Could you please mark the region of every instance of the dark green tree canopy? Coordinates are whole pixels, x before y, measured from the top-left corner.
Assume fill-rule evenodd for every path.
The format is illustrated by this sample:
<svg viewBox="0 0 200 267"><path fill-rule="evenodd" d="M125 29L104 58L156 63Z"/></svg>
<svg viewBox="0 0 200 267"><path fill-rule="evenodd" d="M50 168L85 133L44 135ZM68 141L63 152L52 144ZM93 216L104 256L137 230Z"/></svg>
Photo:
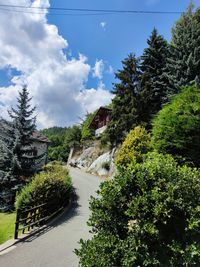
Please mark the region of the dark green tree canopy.
<svg viewBox="0 0 200 267"><path fill-rule="evenodd" d="M0 200L1 206L5 209L10 208L13 204L16 191L21 187L24 181L23 181L22 177L26 177L31 175L37 171L37 165L45 155L35 156L34 151L32 135L36 128L35 121L35 117L31 117L35 110L35 108L31 108L29 94L25 86L20 93L17 102L17 106L15 110L13 107L9 113L11 121L7 121L3 119L1 120L0 143L0 166L1 170L0 179L0 193L1 191Z"/></svg>
<svg viewBox="0 0 200 267"><path fill-rule="evenodd" d="M107 132L110 138L111 143L118 143L122 141L128 131L137 123L138 119L138 110L139 100L140 84L139 77L140 73L139 66L139 61L134 54L129 54L127 58L122 61L122 66L123 66L122 70L119 70L115 75L119 82L114 85L113 93L115 96L112 102L112 108L113 110L111 123L109 124Z"/></svg>
<svg viewBox="0 0 200 267"><path fill-rule="evenodd" d="M142 70L141 79L141 106L140 104L141 110L141 116L145 122L150 123L152 116L156 114L161 108L163 101L166 97L167 91L165 85L167 81L163 74L166 68L166 63L169 52L168 45L167 41L160 35L158 33L156 29L154 28L150 37L147 41L148 47L144 49L143 54L141 58L141 72Z"/></svg>
<svg viewBox="0 0 200 267"><path fill-rule="evenodd" d="M167 65L168 73L167 75L169 83L169 93L171 94L179 92L182 86L190 85L195 83L199 84L200 80L200 26L200 8L193 12L193 5L190 5L187 10L176 23L172 30L172 39L170 47L170 56L168 60L168 67Z"/></svg>

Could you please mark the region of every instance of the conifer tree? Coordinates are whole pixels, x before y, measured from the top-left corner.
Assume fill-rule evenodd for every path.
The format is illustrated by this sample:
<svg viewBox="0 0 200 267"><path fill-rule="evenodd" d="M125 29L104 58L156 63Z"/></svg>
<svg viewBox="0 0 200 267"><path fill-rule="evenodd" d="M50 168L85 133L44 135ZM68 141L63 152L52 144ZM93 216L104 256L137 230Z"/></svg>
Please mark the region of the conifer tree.
<svg viewBox="0 0 200 267"><path fill-rule="evenodd" d="M16 192L23 183L25 178L31 176L37 170L37 166L43 158L45 154L38 156L35 155L35 149L33 145L32 135L36 128L36 124L35 123L36 119L32 116L36 108L31 108L29 94L25 86L20 93L16 103L18 103L16 109L12 108L9 112L9 114L11 121L1 120L0 143L0 204L4 209L4 205L5 206L9 207L13 205L14 197Z"/></svg>
<svg viewBox="0 0 200 267"><path fill-rule="evenodd" d="M136 58L134 54L129 54L127 58L122 61L123 69L118 71L115 75L119 82L119 83L114 84L114 88L113 92L115 96L112 102L113 113L112 114L112 120L109 125L107 131L110 140L112 144L116 143L120 143L128 132L133 127L137 124L139 113L138 113L140 85L139 78L140 73L139 68L139 62L137 58Z"/></svg>
<svg viewBox="0 0 200 267"><path fill-rule="evenodd" d="M35 110L35 107L31 108L29 94L25 86L20 93L19 91L19 96L17 100L17 105L16 109L12 108L9 112L10 117L12 121L14 128L17 129L17 144L14 153L18 160L20 168L18 168L16 175L28 176L34 173L37 168L36 166L39 162L45 155L37 156L35 154L35 149L32 144L33 144L32 136L34 131L36 130L36 117L32 116Z"/></svg>
<svg viewBox="0 0 200 267"><path fill-rule="evenodd" d="M168 82L163 74L165 70L166 66L166 62L168 55L168 45L166 40L162 36L158 34L157 30L154 28L150 37L147 41L148 47L145 49L141 58L142 59L141 66L142 73L141 78L141 106L140 104L141 110L141 116L143 117L143 121L149 123L152 116L158 112L161 108L163 100L166 96L166 89L165 84Z"/></svg>
<svg viewBox="0 0 200 267"><path fill-rule="evenodd" d="M22 183L19 178L16 174L17 169L19 169L19 163L17 157L14 153L15 150L17 145L17 129L14 128L12 123L9 122L2 119L0 122L1 126L0 137L0 211L6 211L12 209L14 201L16 191L21 187Z"/></svg>
<svg viewBox="0 0 200 267"><path fill-rule="evenodd" d="M176 23L172 30L172 39L170 47L170 55L167 66L167 73L166 75L168 79L168 88L169 94L173 94L179 92L181 87L195 83L199 84L200 80L200 18L200 8L193 12L193 5L191 4L187 10Z"/></svg>

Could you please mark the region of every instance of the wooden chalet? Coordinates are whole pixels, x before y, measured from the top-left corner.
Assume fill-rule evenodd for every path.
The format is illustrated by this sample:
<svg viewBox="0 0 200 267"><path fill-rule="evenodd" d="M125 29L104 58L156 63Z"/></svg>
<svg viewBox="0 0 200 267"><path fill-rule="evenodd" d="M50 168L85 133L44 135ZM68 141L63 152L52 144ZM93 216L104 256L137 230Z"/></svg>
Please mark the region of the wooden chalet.
<svg viewBox="0 0 200 267"><path fill-rule="evenodd" d="M108 124L111 120L112 110L110 108L104 107L100 107L97 111L92 121L89 126L89 128L94 129L95 129L95 135L98 136L102 133L104 132L107 127Z"/></svg>

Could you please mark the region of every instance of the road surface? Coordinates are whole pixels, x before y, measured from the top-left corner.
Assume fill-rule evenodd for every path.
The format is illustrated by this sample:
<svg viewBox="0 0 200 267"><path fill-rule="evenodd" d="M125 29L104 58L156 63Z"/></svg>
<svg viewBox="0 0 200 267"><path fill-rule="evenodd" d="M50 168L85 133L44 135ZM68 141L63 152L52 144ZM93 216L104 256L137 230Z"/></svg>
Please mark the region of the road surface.
<svg viewBox="0 0 200 267"><path fill-rule="evenodd" d="M71 169L70 172L75 190L77 195L77 199L75 199L69 211L56 220L46 229L42 232L22 242L18 243L14 249L7 253L0 256L0 267L46 267L44 266L52 267L78 267L78 259L73 252L74 248L79 247L78 242L81 238L86 239L90 237L89 230L86 223L89 217L89 203L88 201L91 195L94 195L100 183L100 179L90 174L86 174L77 169Z"/></svg>

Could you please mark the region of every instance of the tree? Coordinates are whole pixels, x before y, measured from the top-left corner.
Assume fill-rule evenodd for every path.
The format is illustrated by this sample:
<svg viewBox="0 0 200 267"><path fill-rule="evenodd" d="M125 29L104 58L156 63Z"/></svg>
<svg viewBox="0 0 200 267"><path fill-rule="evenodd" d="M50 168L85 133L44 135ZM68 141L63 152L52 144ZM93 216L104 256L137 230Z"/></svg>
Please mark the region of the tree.
<svg viewBox="0 0 200 267"><path fill-rule="evenodd" d="M38 165L45 155L35 156L35 150L32 144L32 135L36 128L35 121L35 117L31 117L36 108L30 108L30 103L31 99L30 98L26 87L21 91L17 100L18 104L16 109L12 108L9 114L11 121L7 121L2 119L1 123L0 144L0 161L1 171L0 180L1 190L2 202L8 206L13 206L14 197L15 193L24 182L25 177L28 177L35 173L37 169L37 163Z"/></svg>
<svg viewBox="0 0 200 267"><path fill-rule="evenodd" d="M70 131L70 127L67 128L63 127L58 127L54 126L46 129L41 130L41 133L47 136L51 142L48 149L48 159L51 161L65 161L66 163L69 153L70 149L68 144L65 143L65 137L68 131Z"/></svg>
<svg viewBox="0 0 200 267"><path fill-rule="evenodd" d="M17 99L17 105L16 109L12 108L9 112L9 115L12 120L13 127L17 130L16 136L17 140L17 144L14 153L16 156L19 163L19 168L16 169L16 176L29 176L36 172L37 166L42 159L46 155L35 156L32 137L33 132L36 130L36 117L31 117L35 111L35 107L31 108L29 95L28 91L25 86L20 93L19 91L19 96Z"/></svg>
<svg viewBox="0 0 200 267"><path fill-rule="evenodd" d="M199 163L200 155L200 92L199 88L194 86L190 86L185 88L178 94L173 97L168 105L165 105L155 118L153 122L153 144L154 148L160 152L165 153L169 153L176 157L182 157L187 161L198 167L200 166L200 161Z"/></svg>
<svg viewBox="0 0 200 267"><path fill-rule="evenodd" d="M81 247L76 252L80 259L80 266L85 267L105 267L109 266L113 267L162 266L174 266L178 267L187 266L200 266L200 226L199 222L200 206L199 200L200 184L199 182L200 174L199 170L190 168L185 166L179 167L170 155L165 155L154 153L149 153L143 163L135 163L127 169L119 169L118 173L114 179L102 183L97 198L91 198L90 205L91 215L88 223L92 228L93 237L87 241L81 240Z"/></svg>
<svg viewBox="0 0 200 267"><path fill-rule="evenodd" d="M167 42L162 36L158 34L157 30L154 28L150 37L147 41L148 47L144 49L143 54L141 58L141 72L142 70L141 79L141 106L140 104L141 110L141 115L144 121L150 124L150 121L155 114L161 109L163 101L166 97L166 93L167 94L165 85L167 81L163 74L166 67L166 63L169 51Z"/></svg>
<svg viewBox="0 0 200 267"><path fill-rule="evenodd" d="M129 132L129 133L126 137L119 150L116 156L115 164L120 165L126 166L132 162L134 157L137 162L141 162L144 154L146 154L150 149L150 143L151 139L150 134L146 131L144 127L138 126Z"/></svg>
<svg viewBox="0 0 200 267"><path fill-rule="evenodd" d="M139 98L140 85L139 78L140 73L139 68L139 62L137 58L136 58L134 54L129 54L127 58L122 61L123 69L118 71L115 75L119 82L119 83L114 84L114 88L113 92L115 96L112 102L112 120L108 126L107 131L109 137L112 144L119 143L123 140L125 136L130 130L132 128L137 124L138 120Z"/></svg>
<svg viewBox="0 0 200 267"><path fill-rule="evenodd" d="M12 133L11 129L14 130L10 124L9 127L9 131L7 127L8 123L7 122L2 120L1 123L1 127L5 129L7 129L7 135L3 137L2 132L0 134L0 188L0 211L7 211L12 209L16 192L20 187L22 183L20 181L16 175L15 174L16 167L18 167L18 162L16 156L14 153L15 148L16 144L16 140L12 137L11 133Z"/></svg>
<svg viewBox="0 0 200 267"><path fill-rule="evenodd" d="M184 86L189 85L200 82L200 71L199 73L200 65L200 8L193 12L193 5L191 4L187 10L180 18L176 23L172 30L172 39L170 47L170 55L168 60L166 78L167 76L169 85L167 85L169 94L173 94L179 92L181 87Z"/></svg>
<svg viewBox="0 0 200 267"><path fill-rule="evenodd" d="M71 146L78 147L80 146L81 138L81 128L79 126L75 125L71 127L66 131L64 144L68 146L69 147L73 147Z"/></svg>
<svg viewBox="0 0 200 267"><path fill-rule="evenodd" d="M81 131L81 137L82 141L90 139L95 135L95 131L94 130L89 128L89 126L93 119L95 115L96 111L92 113L87 113L86 117L82 124Z"/></svg>

